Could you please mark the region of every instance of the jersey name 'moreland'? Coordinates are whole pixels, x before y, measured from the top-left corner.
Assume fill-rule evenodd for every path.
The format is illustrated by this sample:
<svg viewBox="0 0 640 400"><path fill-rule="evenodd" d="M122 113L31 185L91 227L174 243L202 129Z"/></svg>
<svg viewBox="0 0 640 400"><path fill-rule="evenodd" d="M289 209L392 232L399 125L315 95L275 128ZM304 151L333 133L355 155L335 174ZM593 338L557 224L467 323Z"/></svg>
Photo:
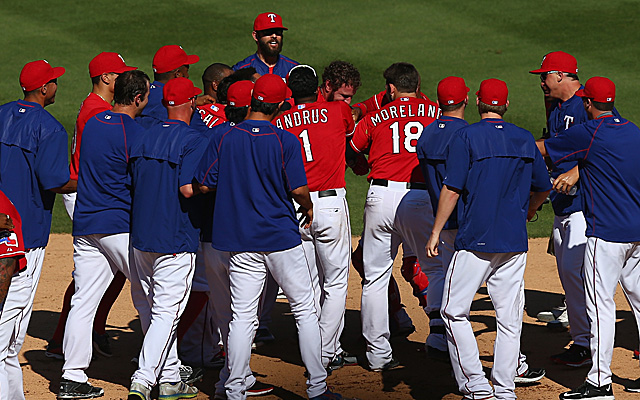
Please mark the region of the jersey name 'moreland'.
<svg viewBox="0 0 640 400"><path fill-rule="evenodd" d="M304 109L299 111L295 111L289 114L283 115L283 117L275 122L279 129L289 129L303 125L315 124L328 122L328 110L324 107L319 109Z"/></svg>
<svg viewBox="0 0 640 400"><path fill-rule="evenodd" d="M437 114L437 106L420 103L416 104L400 104L392 105L387 108L384 108L371 117L371 122L374 127L381 122L393 118L393 119L413 117L425 117L425 112L427 117L436 118Z"/></svg>

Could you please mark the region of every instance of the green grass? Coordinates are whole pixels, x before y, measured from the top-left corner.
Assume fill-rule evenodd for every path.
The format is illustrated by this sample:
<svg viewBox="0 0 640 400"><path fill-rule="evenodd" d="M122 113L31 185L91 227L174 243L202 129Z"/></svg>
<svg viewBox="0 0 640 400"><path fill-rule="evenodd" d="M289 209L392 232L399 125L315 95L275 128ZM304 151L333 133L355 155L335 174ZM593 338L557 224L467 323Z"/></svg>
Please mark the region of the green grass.
<svg viewBox="0 0 640 400"><path fill-rule="evenodd" d="M78 107L90 89L87 67L91 58L101 51L119 51L129 63L150 73L153 54L163 44L181 44L189 54L198 54L202 60L189 71L197 84L203 70L212 62L234 63L256 50L250 35L253 20L259 12L274 11L281 14L287 27L284 54L322 70L330 61L340 58L351 62L361 71L363 84L356 96L357 102L383 89L382 71L393 62L404 61L414 63L422 74L422 90L433 99L437 82L448 75L464 76L473 94L483 79L496 76L509 84L511 105L505 119L530 130L538 137L544 124L544 109L538 78L527 73L540 64L542 55L552 50L564 50L577 56L582 80L595 75L607 76L618 84L617 109L628 118L635 121L639 115L634 96L639 91L640 81L636 79L636 58L640 51L637 37L640 29L634 21L640 10L640 3L633 1L612 2L603 7L601 2L586 0L574 7L549 1L525 2L504 0L449 3L445 2L416 0L391 3L379 0L354 2L332 0L319 2L281 1L267 8L263 2L243 1L221 3L202 0L179 0L168 2L141 0L134 2L114 1L99 6L92 2L31 0L27 2L1 2L0 11L2 61L0 65L0 103L21 97L18 79L20 69L26 62L42 58L67 68L67 74L60 79L57 103L47 109L72 133ZM366 183L363 178L347 175L354 234L360 232ZM552 218L550 208L546 206L539 221L530 225L530 236L547 236ZM52 229L56 232L70 232L70 225L61 201L57 201ZM475 123L480 117L470 108L466 119Z"/></svg>

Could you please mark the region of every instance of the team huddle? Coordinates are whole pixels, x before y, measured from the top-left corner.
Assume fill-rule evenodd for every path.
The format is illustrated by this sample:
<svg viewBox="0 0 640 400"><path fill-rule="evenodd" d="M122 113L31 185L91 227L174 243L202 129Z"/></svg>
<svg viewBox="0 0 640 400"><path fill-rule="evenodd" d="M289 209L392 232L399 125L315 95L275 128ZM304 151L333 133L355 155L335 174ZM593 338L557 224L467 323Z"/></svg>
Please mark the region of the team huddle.
<svg viewBox="0 0 640 400"><path fill-rule="evenodd" d="M573 344L551 360L572 367L592 365L583 385L560 395L560 399L614 399L611 383L615 317L614 294L619 281L640 323L640 266L640 160L635 153L640 146L640 130L615 110L615 85L609 78L593 77L581 85L575 57L560 51L549 53L531 74L539 75L547 109L547 130L542 139L502 119L509 106L507 84L499 79L484 80L475 94L480 121L470 125L464 119L470 92L463 78L451 76L439 81L435 103L420 91L421 77L412 63L396 62L384 70L385 90L360 104L350 103L361 83L359 71L347 61L332 61L319 77L315 69L281 55L284 27L280 15L263 12L253 22L257 52L231 67L217 62L204 69L202 91L189 78L189 67L201 60L175 44L161 47L153 57L153 80L115 53L102 52L88 63L93 89L80 106L68 163L68 132L45 108L54 103L59 80L66 71L43 60L26 63L19 77L25 99L0 105L0 400L25 399L18 356L28 327L48 239L55 193L60 193L73 224L74 269L57 326L45 355L64 360L58 395L59 399L83 399L104 396L104 390L89 383L86 371L95 352L108 357L113 353L105 327L108 312L128 279L144 335L130 387L128 400L149 400L154 386L162 400L196 398L203 368L220 368L214 399L238 399L270 393L274 387L256 379L249 365L252 349L275 339L270 330L271 313L279 293L287 297L296 324L309 399L342 399L325 382L333 370L360 363L374 372L399 368L389 338L409 335L416 329L403 307L391 267L402 244L402 273L430 321L425 348L430 361L449 363L463 399L515 399L515 384L542 380L546 370L529 366L520 348L524 303L524 275L528 246L526 225L549 197L556 215L549 250L556 258L566 304L537 317L553 326L570 327ZM491 378L485 377L469 316L474 295L485 283L496 312L497 332ZM366 359L345 351L341 344L351 263L362 277L361 317ZM360 243L353 252L345 180L346 167L369 181ZM624 388L640 393L640 378Z"/></svg>

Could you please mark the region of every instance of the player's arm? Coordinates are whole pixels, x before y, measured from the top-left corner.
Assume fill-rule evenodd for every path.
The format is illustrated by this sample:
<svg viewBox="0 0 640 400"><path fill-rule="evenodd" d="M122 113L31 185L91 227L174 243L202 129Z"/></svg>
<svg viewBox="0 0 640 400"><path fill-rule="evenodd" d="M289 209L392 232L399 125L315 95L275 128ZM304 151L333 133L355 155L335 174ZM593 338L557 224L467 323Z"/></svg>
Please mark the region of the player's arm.
<svg viewBox="0 0 640 400"><path fill-rule="evenodd" d="M545 163L542 156L539 152L536 152L533 164L532 173L532 180L530 189L531 193L529 203L529 207L527 213L527 221L530 221L535 215L537 211L546 199L551 189L551 185L549 179Z"/></svg>
<svg viewBox="0 0 640 400"><path fill-rule="evenodd" d="M435 257L439 254L438 247L440 233L454 210L460 196L461 190L444 184L440 193L440 198L438 204L438 210L436 214L434 225L426 247L426 252L428 257Z"/></svg>
<svg viewBox="0 0 640 400"><path fill-rule="evenodd" d="M313 220L313 204L310 197L307 182L306 174L302 157L302 150L300 142L295 135L285 132L281 139L282 143L284 163L284 172L286 176L287 188L292 197L300 207L297 211L302 214L302 227L309 228Z"/></svg>
<svg viewBox="0 0 640 400"><path fill-rule="evenodd" d="M295 189L290 192L292 197L295 201L301 207L296 211L302 214L302 218L301 223L304 228L309 228L313 220L313 204L310 197L309 192L308 186L304 185Z"/></svg>
<svg viewBox="0 0 640 400"><path fill-rule="evenodd" d="M347 143L345 151L345 160L347 165L353 170L356 175L366 175L369 169L368 162L362 153L364 149L368 148L370 144L370 138L369 134L370 128L368 118L356 125L354 133L351 138L347 138Z"/></svg>
<svg viewBox="0 0 640 400"><path fill-rule="evenodd" d="M569 171L558 176L554 181L553 186L553 190L564 194L568 194L574 186L575 186L579 179L579 168L577 165Z"/></svg>
<svg viewBox="0 0 640 400"><path fill-rule="evenodd" d="M186 198L190 198L202 192L199 189L199 185L193 185L193 179L198 169L206 149L207 149L208 140L205 136L200 134L196 135L194 134L185 146L180 166L179 182L179 187L180 193Z"/></svg>
<svg viewBox="0 0 640 400"><path fill-rule="evenodd" d="M51 191L55 193L61 194L65 194L72 193L77 191L77 180L74 180L70 179L67 183L62 186L54 188L48 189Z"/></svg>

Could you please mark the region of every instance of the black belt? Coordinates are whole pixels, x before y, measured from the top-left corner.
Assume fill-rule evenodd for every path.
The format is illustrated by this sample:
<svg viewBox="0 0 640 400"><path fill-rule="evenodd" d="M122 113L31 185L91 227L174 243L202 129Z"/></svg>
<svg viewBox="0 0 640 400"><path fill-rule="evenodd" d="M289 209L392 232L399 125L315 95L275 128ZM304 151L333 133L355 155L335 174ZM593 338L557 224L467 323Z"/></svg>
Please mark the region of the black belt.
<svg viewBox="0 0 640 400"><path fill-rule="evenodd" d="M332 189L328 190L320 191L318 192L318 196L319 198L330 197L335 197L337 196L337 192L335 189Z"/></svg>
<svg viewBox="0 0 640 400"><path fill-rule="evenodd" d="M406 188L408 189L412 189L427 190L427 186L426 183L418 182L407 182L406 184ZM388 185L389 181L385 179L372 179L370 184L374 185L388 187Z"/></svg>

